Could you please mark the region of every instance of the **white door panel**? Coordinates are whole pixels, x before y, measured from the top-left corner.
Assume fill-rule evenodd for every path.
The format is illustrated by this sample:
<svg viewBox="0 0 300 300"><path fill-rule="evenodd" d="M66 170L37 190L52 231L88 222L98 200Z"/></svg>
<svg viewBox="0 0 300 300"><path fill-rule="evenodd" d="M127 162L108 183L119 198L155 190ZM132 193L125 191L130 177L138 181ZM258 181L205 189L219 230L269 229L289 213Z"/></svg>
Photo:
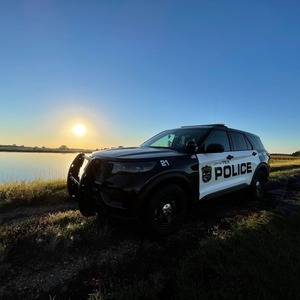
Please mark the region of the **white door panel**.
<svg viewBox="0 0 300 300"><path fill-rule="evenodd" d="M225 188L228 184L227 180L220 173L219 168L222 168L222 166L229 164L227 157L231 152L224 152L222 153L216 153L198 154L199 166L199 181L200 179L199 185L200 189L199 194L199 199L200 199L212 193L216 192Z"/></svg>
<svg viewBox="0 0 300 300"><path fill-rule="evenodd" d="M245 184L249 185L251 181L254 172L259 162L258 153L252 150L245 151L234 151L219 153L214 153L198 154L199 166L199 200L210 194L217 192L240 185Z"/></svg>

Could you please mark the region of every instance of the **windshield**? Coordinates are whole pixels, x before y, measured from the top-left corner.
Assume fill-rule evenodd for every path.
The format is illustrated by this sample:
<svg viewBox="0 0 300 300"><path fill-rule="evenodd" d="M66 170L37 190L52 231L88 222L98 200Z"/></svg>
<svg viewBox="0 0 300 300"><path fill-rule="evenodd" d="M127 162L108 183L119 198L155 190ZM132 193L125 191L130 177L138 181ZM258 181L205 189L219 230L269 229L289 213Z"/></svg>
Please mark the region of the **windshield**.
<svg viewBox="0 0 300 300"><path fill-rule="evenodd" d="M187 141L191 140L195 141L198 145L203 139L206 135L209 129L207 128L188 128L190 129L184 128L186 129L180 129L170 130L164 131L156 135L141 145L143 147L155 147L159 148L180 149L186 149L186 145Z"/></svg>

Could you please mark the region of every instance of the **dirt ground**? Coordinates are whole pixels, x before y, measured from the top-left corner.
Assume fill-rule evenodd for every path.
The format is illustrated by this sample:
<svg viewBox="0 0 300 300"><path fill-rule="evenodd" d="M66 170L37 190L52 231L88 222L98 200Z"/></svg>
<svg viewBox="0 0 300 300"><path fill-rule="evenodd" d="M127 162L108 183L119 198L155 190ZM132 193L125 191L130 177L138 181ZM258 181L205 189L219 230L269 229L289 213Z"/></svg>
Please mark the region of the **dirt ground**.
<svg viewBox="0 0 300 300"><path fill-rule="evenodd" d="M202 203L190 210L186 219L179 231L165 238L156 239L146 236L140 226L134 223L118 223L101 219L94 229L94 238L83 240L84 247L75 248L71 247L58 256L54 256L47 252L36 255L28 249L24 248L22 255L14 255L8 260L0 261L0 299L54 299L83 299L87 299L89 293L99 289L108 295L120 281L130 284L136 280L136 274L147 279L151 273L158 270L164 274L164 287L160 299L169 299L176 298L176 292L173 288L175 277L174 271L179 260L198 246L200 241L213 235L221 235L231 230L233 224L239 220L255 212L277 208L287 216L299 209L300 197L300 170L293 175L270 181L266 197L261 201L252 200L244 193L238 193ZM42 216L50 212L77 210L77 203L70 203L61 205L33 208L19 208L12 211L0 214L0 225L16 222L38 215ZM105 226L105 231L101 230Z"/></svg>

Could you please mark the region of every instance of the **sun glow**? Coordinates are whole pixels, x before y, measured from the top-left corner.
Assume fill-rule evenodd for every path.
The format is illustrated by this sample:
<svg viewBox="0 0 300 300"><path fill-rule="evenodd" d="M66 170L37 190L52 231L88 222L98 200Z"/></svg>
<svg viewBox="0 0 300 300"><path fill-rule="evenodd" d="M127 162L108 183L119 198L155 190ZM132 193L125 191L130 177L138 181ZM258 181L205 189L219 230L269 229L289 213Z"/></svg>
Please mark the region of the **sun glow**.
<svg viewBox="0 0 300 300"><path fill-rule="evenodd" d="M80 123L75 124L72 128L72 130L73 134L79 137L81 137L85 135L87 131L86 127L82 124Z"/></svg>

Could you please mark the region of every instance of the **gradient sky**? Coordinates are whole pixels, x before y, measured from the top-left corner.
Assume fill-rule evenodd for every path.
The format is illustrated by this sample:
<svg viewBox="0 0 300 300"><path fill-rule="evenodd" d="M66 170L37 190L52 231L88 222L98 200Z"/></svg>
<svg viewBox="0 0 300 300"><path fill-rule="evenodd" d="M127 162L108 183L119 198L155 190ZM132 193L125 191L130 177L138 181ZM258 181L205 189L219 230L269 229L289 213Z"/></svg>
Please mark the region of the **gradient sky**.
<svg viewBox="0 0 300 300"><path fill-rule="evenodd" d="M185 125L213 123L224 123L228 126L256 133L261 137L270 153L292 153L300 149L300 0L208 0L204 1L162 0L106 0L0 0L0 144L12 144L33 146L58 147L65 144L69 147L98 148L120 146L135 146L162 130ZM87 128L87 134L80 138L73 135L71 129L76 122L82 122Z"/></svg>

